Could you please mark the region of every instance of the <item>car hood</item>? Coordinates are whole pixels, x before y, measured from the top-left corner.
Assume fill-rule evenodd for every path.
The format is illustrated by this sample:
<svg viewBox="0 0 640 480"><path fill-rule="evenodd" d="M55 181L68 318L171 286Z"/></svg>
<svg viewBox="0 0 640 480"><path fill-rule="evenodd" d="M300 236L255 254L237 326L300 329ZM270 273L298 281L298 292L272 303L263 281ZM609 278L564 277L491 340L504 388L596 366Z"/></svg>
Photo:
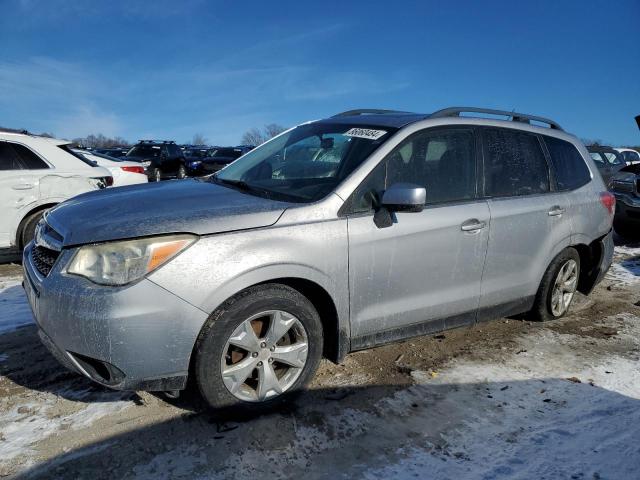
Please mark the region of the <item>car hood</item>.
<svg viewBox="0 0 640 480"><path fill-rule="evenodd" d="M172 233L191 233L202 235L269 226L274 224L290 204L258 197L212 183L190 179L136 185L102 190L80 195L51 209L46 216L46 222L63 237L63 246L68 246Z"/></svg>

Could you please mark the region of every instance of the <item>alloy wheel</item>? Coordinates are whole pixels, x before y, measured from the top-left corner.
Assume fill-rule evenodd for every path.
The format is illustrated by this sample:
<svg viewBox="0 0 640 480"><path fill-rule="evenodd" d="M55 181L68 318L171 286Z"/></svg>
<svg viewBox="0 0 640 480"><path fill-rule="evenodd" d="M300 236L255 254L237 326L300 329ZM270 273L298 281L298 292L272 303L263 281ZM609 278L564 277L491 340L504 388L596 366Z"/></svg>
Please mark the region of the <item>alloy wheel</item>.
<svg viewBox="0 0 640 480"><path fill-rule="evenodd" d="M569 258L562 266L559 270L552 288L551 303L551 313L556 317L563 315L567 310L572 300L577 288L578 274L578 267L575 260Z"/></svg>
<svg viewBox="0 0 640 480"><path fill-rule="evenodd" d="M308 340L307 333L302 323L294 316L282 310L270 310L256 314L245 320L235 329L227 341L222 353L221 366L222 379L229 392L242 401L251 402L260 402L268 400L284 393L292 387L301 375L307 362L308 350Z"/></svg>

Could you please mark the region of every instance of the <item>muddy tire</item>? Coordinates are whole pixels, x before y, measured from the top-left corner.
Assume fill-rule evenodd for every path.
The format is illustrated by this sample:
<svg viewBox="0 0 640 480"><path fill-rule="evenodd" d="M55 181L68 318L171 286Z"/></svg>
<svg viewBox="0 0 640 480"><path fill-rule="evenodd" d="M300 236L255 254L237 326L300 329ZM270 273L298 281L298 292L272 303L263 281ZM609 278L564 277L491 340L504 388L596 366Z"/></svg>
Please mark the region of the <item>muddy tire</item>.
<svg viewBox="0 0 640 480"><path fill-rule="evenodd" d="M200 334L195 347L193 373L195 383L206 405L218 413L264 413L294 397L311 379L315 373L323 350L323 335L322 326L318 313L310 301L295 289L280 284L267 284L249 288L228 300L210 316Z"/></svg>
<svg viewBox="0 0 640 480"><path fill-rule="evenodd" d="M35 230L38 223L43 216L45 210L41 210L31 215L25 219L23 225L22 230L20 236L20 247L23 248L35 237Z"/></svg>
<svg viewBox="0 0 640 480"><path fill-rule="evenodd" d="M560 318L566 314L575 295L580 274L580 259L577 251L571 247L564 250L557 255L546 270L537 293L533 307L528 316L534 321L548 321Z"/></svg>

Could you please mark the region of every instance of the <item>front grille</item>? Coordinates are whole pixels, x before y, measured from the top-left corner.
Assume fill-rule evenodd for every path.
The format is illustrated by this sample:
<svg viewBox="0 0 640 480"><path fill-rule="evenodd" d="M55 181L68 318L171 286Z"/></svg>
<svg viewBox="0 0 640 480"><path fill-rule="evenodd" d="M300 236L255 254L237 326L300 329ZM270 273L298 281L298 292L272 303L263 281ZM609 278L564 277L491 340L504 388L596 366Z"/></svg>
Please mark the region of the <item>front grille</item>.
<svg viewBox="0 0 640 480"><path fill-rule="evenodd" d="M31 252L31 256L33 264L40 274L46 277L50 272L58 257L60 252L53 250L47 248L42 246L34 246Z"/></svg>

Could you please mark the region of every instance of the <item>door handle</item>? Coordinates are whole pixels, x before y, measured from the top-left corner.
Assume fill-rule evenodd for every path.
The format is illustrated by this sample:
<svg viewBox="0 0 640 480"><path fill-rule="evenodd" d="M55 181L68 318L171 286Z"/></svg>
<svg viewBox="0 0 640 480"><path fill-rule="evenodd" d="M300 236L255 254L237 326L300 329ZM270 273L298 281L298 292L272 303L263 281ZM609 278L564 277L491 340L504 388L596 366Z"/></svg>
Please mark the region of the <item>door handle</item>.
<svg viewBox="0 0 640 480"><path fill-rule="evenodd" d="M469 219L461 224L461 230L465 232L472 232L477 231L482 229L486 226L486 222L482 221L480 221L477 219Z"/></svg>
<svg viewBox="0 0 640 480"><path fill-rule="evenodd" d="M561 206L554 206L548 211L548 215L551 216L561 216L565 211L565 209L560 207Z"/></svg>
<svg viewBox="0 0 640 480"><path fill-rule="evenodd" d="M12 188L14 190L28 190L34 188L34 184L28 184L24 183L26 184L20 184L12 185L11 189Z"/></svg>

